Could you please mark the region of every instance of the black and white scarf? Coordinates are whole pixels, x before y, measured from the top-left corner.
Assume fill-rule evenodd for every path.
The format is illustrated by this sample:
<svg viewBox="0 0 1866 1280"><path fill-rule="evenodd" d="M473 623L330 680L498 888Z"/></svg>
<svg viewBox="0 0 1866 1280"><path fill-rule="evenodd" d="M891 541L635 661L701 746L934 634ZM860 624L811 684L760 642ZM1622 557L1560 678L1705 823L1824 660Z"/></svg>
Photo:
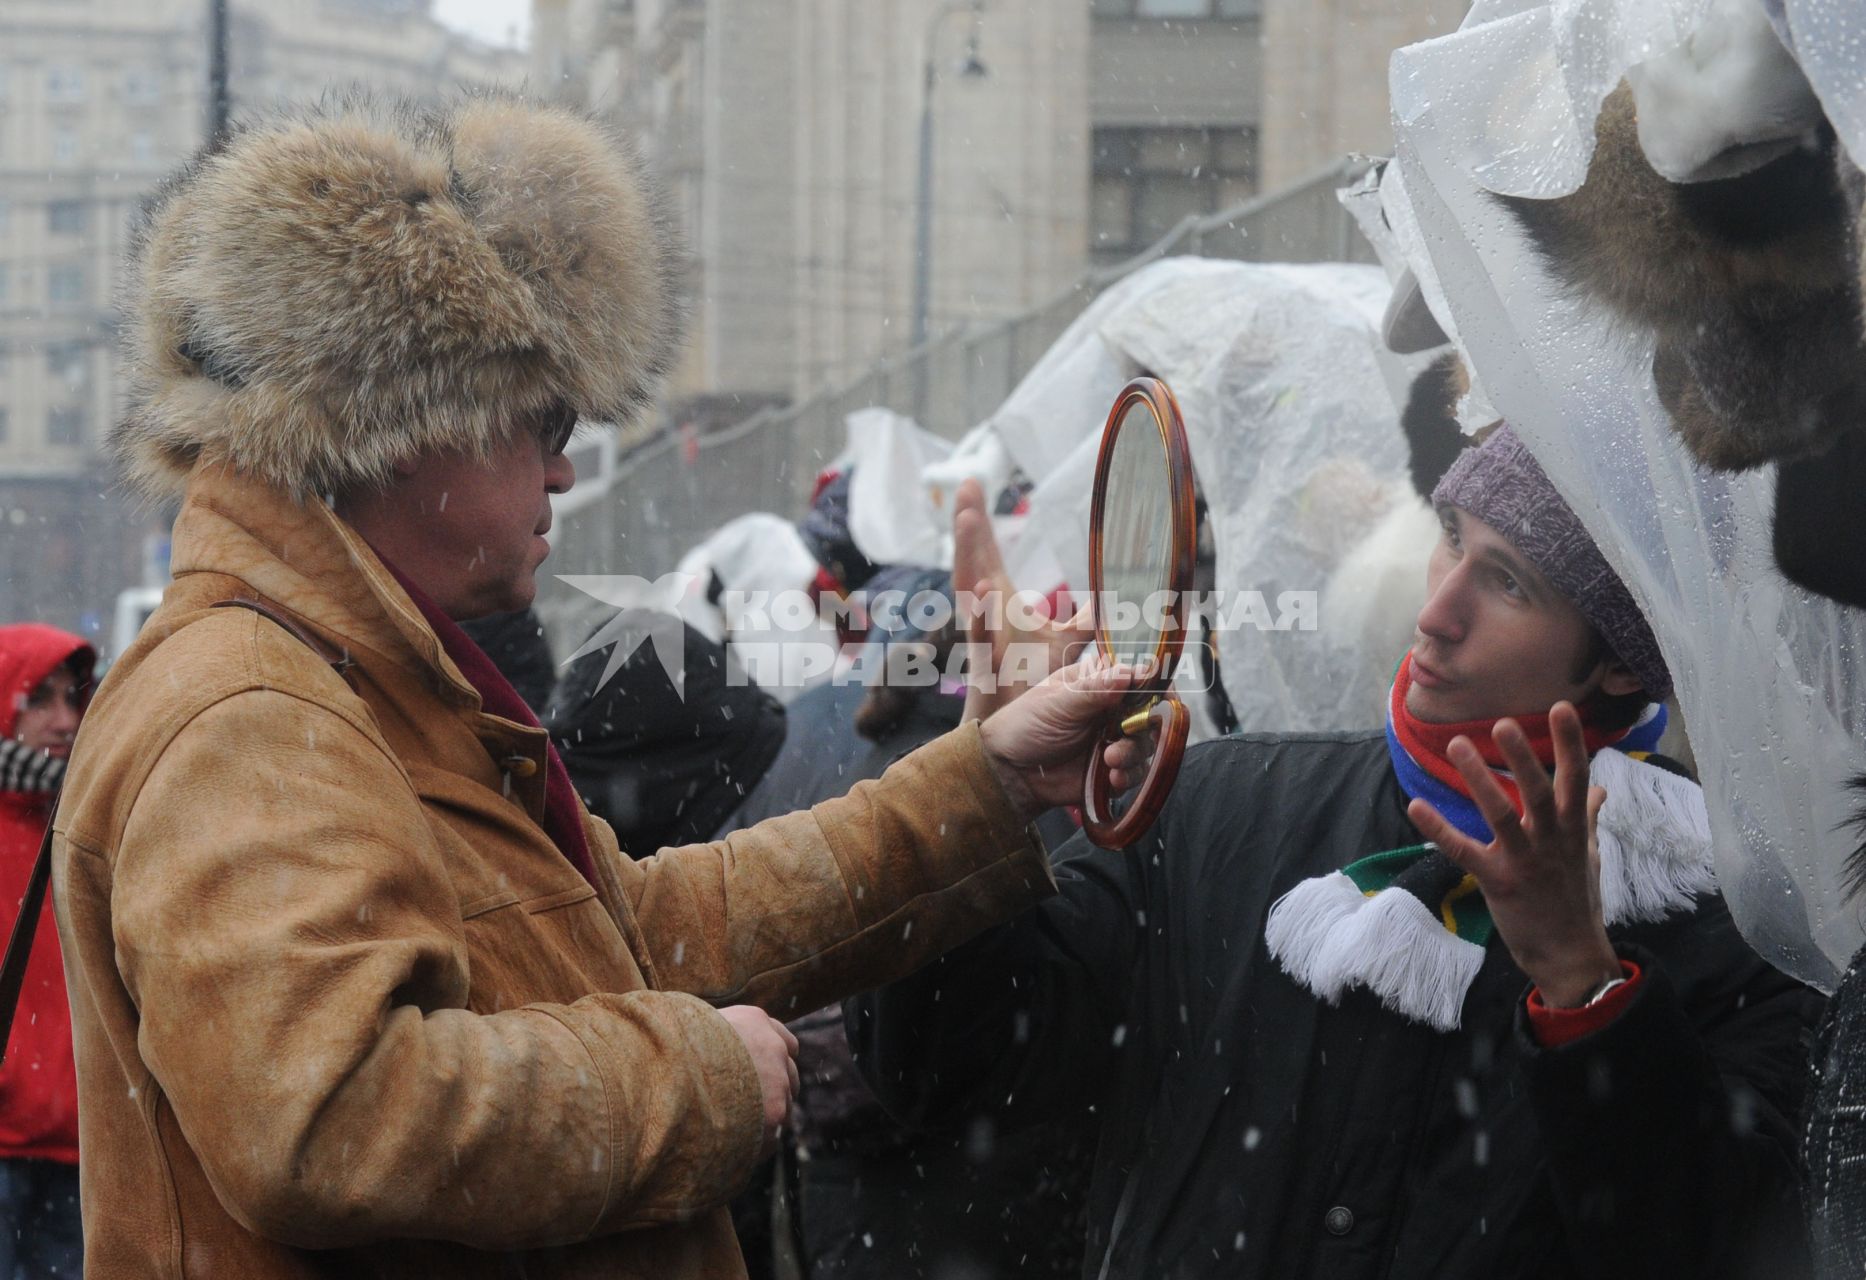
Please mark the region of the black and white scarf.
<svg viewBox="0 0 1866 1280"><path fill-rule="evenodd" d="M0 793L48 794L58 789L66 767L66 761L34 749L17 739L0 738Z"/></svg>

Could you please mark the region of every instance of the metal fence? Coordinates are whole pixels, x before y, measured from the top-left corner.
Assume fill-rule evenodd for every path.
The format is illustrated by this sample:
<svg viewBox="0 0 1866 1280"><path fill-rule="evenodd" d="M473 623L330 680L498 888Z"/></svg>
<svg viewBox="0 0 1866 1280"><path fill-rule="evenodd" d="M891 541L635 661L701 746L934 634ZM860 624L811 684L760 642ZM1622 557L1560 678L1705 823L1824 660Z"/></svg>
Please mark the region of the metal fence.
<svg viewBox="0 0 1866 1280"><path fill-rule="evenodd" d="M783 409L765 409L735 425L691 439L667 433L625 450L610 433L576 447L578 483L557 507L561 548L540 583L538 609L555 637L587 633L601 605L553 579L554 573L631 574L652 577L672 570L681 555L724 521L753 510L800 516L818 471L845 445L847 415L877 405L912 416L927 429L954 440L993 412L1030 368L1105 287L1163 256L1190 255L1249 261L1372 261L1374 256L1334 194L1366 166L1346 159L1287 187L1208 216L1186 219L1146 251L1122 263L1092 270L1058 297L1018 316L941 335L879 363L856 379Z"/></svg>

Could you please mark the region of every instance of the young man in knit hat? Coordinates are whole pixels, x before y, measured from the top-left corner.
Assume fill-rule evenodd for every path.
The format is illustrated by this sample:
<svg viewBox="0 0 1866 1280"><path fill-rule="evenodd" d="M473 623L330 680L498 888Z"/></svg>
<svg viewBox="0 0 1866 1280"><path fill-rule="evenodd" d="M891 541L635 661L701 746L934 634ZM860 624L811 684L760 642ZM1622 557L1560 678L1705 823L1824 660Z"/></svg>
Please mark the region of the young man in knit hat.
<svg viewBox="0 0 1866 1280"><path fill-rule="evenodd" d="M138 486L180 501L165 601L100 687L74 752L56 822L54 886L78 1055L87 1276L728 1277L745 1273L724 1208L771 1143L797 1085L793 1040L777 1021L893 976L1052 891L1046 858L1025 832L1033 813L1079 793L1088 745L1124 686L1120 672L1049 682L989 725L955 730L838 802L635 863L583 809L535 717L456 623L531 603L555 495L574 482L563 449L579 416L620 423L645 404L675 345L674 258L631 155L593 122L565 111L488 97L431 110L361 101L248 125L165 186L139 237L125 302L136 395L112 443Z"/></svg>
<svg viewBox="0 0 1866 1280"><path fill-rule="evenodd" d="M1192 750L1159 822L1135 849L1113 854L1079 842L1059 855L1060 895L848 1010L859 1062L886 1103L926 1122L982 1115L1004 1126L1088 1110L1101 1120L1086 1274L1100 1277L1431 1278L1792 1275L1798 1249L1794 1117L1816 998L1746 948L1713 886L1707 819L1696 785L1648 761L1671 681L1652 633L1619 580L1520 440L1505 426L1457 460L1433 495L1443 523L1412 648L1399 664L1384 732L1233 737Z"/></svg>

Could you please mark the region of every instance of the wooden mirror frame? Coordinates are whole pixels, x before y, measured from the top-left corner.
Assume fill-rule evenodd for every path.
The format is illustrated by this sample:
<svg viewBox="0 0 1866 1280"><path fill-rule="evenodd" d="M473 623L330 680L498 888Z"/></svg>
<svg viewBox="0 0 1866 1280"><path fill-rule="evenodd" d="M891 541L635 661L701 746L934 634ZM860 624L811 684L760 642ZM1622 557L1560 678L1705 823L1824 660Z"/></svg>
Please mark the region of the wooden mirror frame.
<svg viewBox="0 0 1866 1280"><path fill-rule="evenodd" d="M1191 718L1183 704L1166 692L1186 639L1184 601L1192 586L1196 546L1196 512L1191 457L1182 417L1170 389L1156 378L1141 376L1129 382L1117 396L1104 426L1091 498L1089 565L1092 616L1096 643L1105 656L1115 652L1101 614L1103 580L1102 535L1108 480L1121 423L1135 403L1146 403L1166 454L1171 504L1169 562L1165 588L1174 594L1165 612L1166 623L1153 652L1153 674L1133 687L1121 710L1096 740L1084 788L1084 827L1092 840L1106 848L1126 849L1150 828L1167 800L1184 753ZM1156 733L1156 745L1136 795L1126 811L1116 817L1110 771L1103 759L1103 750L1114 742L1143 731Z"/></svg>

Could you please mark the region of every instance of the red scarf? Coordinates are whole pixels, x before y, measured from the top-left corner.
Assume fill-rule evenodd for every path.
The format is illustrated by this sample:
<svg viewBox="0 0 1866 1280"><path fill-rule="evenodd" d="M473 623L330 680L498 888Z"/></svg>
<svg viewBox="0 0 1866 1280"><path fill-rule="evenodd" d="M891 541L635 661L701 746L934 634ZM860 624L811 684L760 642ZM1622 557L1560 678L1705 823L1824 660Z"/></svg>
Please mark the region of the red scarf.
<svg viewBox="0 0 1866 1280"><path fill-rule="evenodd" d="M1492 733L1499 718L1513 718L1521 728L1536 759L1547 769L1553 769L1555 761L1552 736L1547 713L1533 713L1462 722L1435 723L1422 720L1411 714L1405 699L1411 683L1411 655L1409 651L1398 666L1391 694L1390 723L1395 737L1415 764L1434 779L1464 796L1470 791L1447 752L1452 739L1463 735L1471 741L1520 815L1523 811L1521 796ZM1577 708L1581 715L1585 745L1589 760L1601 749L1623 741L1637 725L1615 730L1604 729L1594 723L1592 699Z"/></svg>
<svg viewBox="0 0 1866 1280"><path fill-rule="evenodd" d="M531 728L542 728L540 721L493 662L455 622L418 587L378 552L378 557L395 578L431 626L446 653L480 695L483 711ZM547 736L544 831L580 874L594 886L594 866L582 825L581 810L575 788L556 749Z"/></svg>

